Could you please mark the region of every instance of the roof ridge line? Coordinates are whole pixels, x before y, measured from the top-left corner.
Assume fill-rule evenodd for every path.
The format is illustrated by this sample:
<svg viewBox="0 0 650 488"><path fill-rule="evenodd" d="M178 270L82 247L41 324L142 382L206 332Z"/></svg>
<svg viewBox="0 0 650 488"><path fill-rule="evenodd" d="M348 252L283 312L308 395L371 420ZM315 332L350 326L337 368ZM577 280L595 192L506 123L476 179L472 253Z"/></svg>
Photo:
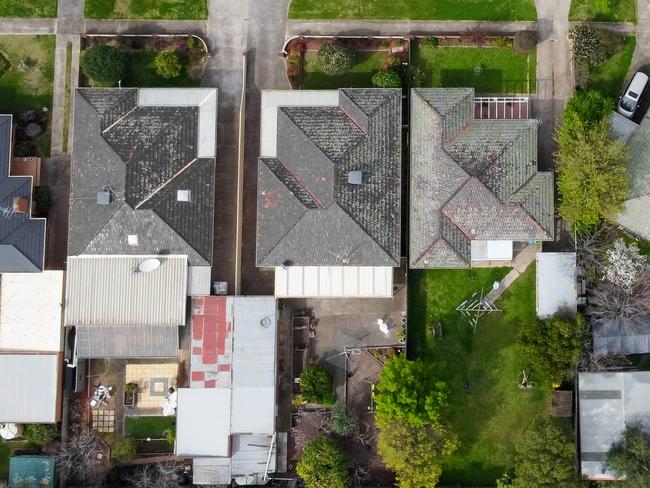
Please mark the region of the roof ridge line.
<svg viewBox="0 0 650 488"><path fill-rule="evenodd" d="M196 162L200 158L195 157L175 174L165 182L158 187L148 196L134 207L134 210L138 210L141 206L147 202L179 176L181 174Z"/></svg>
<svg viewBox="0 0 650 488"><path fill-rule="evenodd" d="M439 236L433 240L429 246L424 249L421 253L415 260L412 264L417 264L423 258L425 254L429 252L442 237L440 236Z"/></svg>
<svg viewBox="0 0 650 488"><path fill-rule="evenodd" d="M136 104L133 108L120 117L112 124L108 127L100 132L101 135L103 135L111 129L117 124L129 115L138 108L140 106Z"/></svg>
<svg viewBox="0 0 650 488"><path fill-rule="evenodd" d="M279 163L296 182L311 198L316 204L319 208L324 209L325 207L319 198L304 184L302 180L292 173L290 169L279 159L276 159Z"/></svg>
<svg viewBox="0 0 650 488"><path fill-rule="evenodd" d="M309 212L305 211L293 224L280 238L269 250L263 257L261 260L257 254L257 248L256 251L256 258L258 262L262 262L262 260L267 258L277 247L292 230L302 221ZM257 237L257 224L256 226L256 239ZM274 267L277 265L269 265Z"/></svg>
<svg viewBox="0 0 650 488"><path fill-rule="evenodd" d="M119 210L127 202L123 199L121 202L113 212L104 223L104 224L99 227L96 231L85 243L80 253L74 256L79 256L86 248L89 244L99 233L105 227L108 222L110 222L115 215ZM76 198L82 198L81 196ZM89 197L84 197L87 198Z"/></svg>
<svg viewBox="0 0 650 488"><path fill-rule="evenodd" d="M261 161L276 181L282 185L287 191L297 202L308 210L308 208L304 206L303 202L292 192L290 190L269 166L263 160L273 160L278 161L279 165L283 163L276 157L258 157L258 166Z"/></svg>
<svg viewBox="0 0 650 488"><path fill-rule="evenodd" d="M297 128L305 137L324 157L333 167L335 166L331 159L304 131L295 121L284 109L287 108L305 108L301 106L289 106L287 107L278 107L278 111L280 111L292 122L293 126ZM275 158L281 162L280 158L277 155L277 147L276 150L276 154ZM326 108L324 107L316 107L319 108ZM307 108L312 108L311 106Z"/></svg>

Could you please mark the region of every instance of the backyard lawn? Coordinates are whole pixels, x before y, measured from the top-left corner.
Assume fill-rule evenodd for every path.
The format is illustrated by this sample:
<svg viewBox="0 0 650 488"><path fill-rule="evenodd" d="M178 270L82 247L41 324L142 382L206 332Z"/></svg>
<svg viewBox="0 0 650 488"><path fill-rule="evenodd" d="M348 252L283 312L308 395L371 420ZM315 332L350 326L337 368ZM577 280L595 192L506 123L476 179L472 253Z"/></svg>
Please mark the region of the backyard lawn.
<svg viewBox="0 0 650 488"><path fill-rule="evenodd" d="M319 89L356 88L373 87L371 80L374 74L381 69L382 61L388 54L385 52L357 52L357 62L351 71L338 75L327 75L322 72L319 65L318 57L318 53L314 51L305 53L305 59L303 85L303 89Z"/></svg>
<svg viewBox="0 0 650 488"><path fill-rule="evenodd" d="M0 3L0 17L27 17L48 18L52 18L56 17L57 5L57 0L2 0Z"/></svg>
<svg viewBox="0 0 650 488"><path fill-rule="evenodd" d="M481 317L475 334L469 324L461 319L455 310L460 303L475 291L491 289L492 282L503 277L509 270L505 268L488 269L411 271L409 279L409 316L408 337L409 357L445 363L445 379L450 389L449 406L445 415L459 437L460 447L444 465L441 484L449 486L494 486L496 479L513 465L513 439L526 428L534 417L547 411L550 400L551 385L539 378L529 378L537 387L528 391L521 391L518 387L526 361L516 348L519 331L525 323L536 320L535 303L535 268L532 264L529 269L513 283L496 304L502 311ZM442 339L433 339L430 325L439 321L442 325ZM463 387L467 381L469 388Z"/></svg>
<svg viewBox="0 0 650 488"><path fill-rule="evenodd" d="M157 439L164 438L164 432L167 430L175 430L175 422L176 418L172 416L143 416L135 418L126 417L125 422L125 437L132 437L138 439L144 439L148 438Z"/></svg>
<svg viewBox="0 0 650 488"><path fill-rule="evenodd" d="M636 39L633 35L625 38L624 44L619 52L611 56L598 68L591 71L589 77L588 88L596 89L600 91L608 97L617 98L623 89L623 84L626 78L634 52L636 43Z"/></svg>
<svg viewBox="0 0 650 488"><path fill-rule="evenodd" d="M21 112L29 109L33 109L41 113L44 106L48 111L48 119L52 106L52 89L54 66L54 58L55 36L0 36L0 53L3 57L0 61L0 66L5 65L7 70L3 72L0 67L0 113L10 113L16 116ZM48 126L45 132L36 140L41 156L49 156L50 146L50 131ZM8 63L3 62L4 58Z"/></svg>
<svg viewBox="0 0 650 488"><path fill-rule="evenodd" d="M289 12L289 18L298 19L400 19L423 20L536 20L536 10L533 0L372 0L292 0Z"/></svg>
<svg viewBox="0 0 650 488"><path fill-rule="evenodd" d="M126 18L151 19L207 19L207 0L85 0L85 18L97 19Z"/></svg>
<svg viewBox="0 0 650 488"><path fill-rule="evenodd" d="M570 9L569 18L570 21L589 21L612 22L632 22L636 23L636 17L637 9L635 0L572 0Z"/></svg>
<svg viewBox="0 0 650 488"><path fill-rule="evenodd" d="M479 48L457 47L430 47L411 45L411 65L419 65L425 73L424 87L474 87L477 94L496 93L534 93L536 89L536 53L526 54L517 53L511 47L487 47Z"/></svg>

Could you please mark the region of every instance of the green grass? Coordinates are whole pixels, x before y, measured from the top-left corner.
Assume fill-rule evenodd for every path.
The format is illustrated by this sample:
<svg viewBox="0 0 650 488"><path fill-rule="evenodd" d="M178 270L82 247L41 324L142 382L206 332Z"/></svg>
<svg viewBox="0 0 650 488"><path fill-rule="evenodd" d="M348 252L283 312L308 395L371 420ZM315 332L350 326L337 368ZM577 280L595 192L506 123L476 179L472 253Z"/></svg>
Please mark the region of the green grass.
<svg viewBox="0 0 650 488"><path fill-rule="evenodd" d="M631 22L636 23L636 17L637 9L635 0L572 0L570 9L569 18L570 21L588 21L611 22Z"/></svg>
<svg viewBox="0 0 650 488"><path fill-rule="evenodd" d="M207 7L207 0L85 0L85 17L92 19L119 19L123 18L144 19L206 19L208 14Z"/></svg>
<svg viewBox="0 0 650 488"><path fill-rule="evenodd" d="M445 378L450 390L446 419L458 435L461 446L444 464L441 484L449 486L494 486L496 479L507 469L513 467L513 439L528 426L533 418L547 411L550 400L550 384L539 378L529 378L537 385L533 390L523 391L518 388L526 361L516 346L520 329L525 323L536 320L535 303L535 268L533 264L529 269L513 283L496 304L503 311L481 317L475 334L467 323L460 318L455 309L462 301L480 289L489 290L493 281L502 278L509 270L504 268L488 269L409 271L409 323L408 334L409 356L445 363ZM437 321L442 323L443 339L433 339L430 325ZM465 390L464 385L468 380L471 389Z"/></svg>
<svg viewBox="0 0 650 488"><path fill-rule="evenodd" d="M368 87L373 87L371 80L373 75L381 69L382 61L387 55L385 52L361 52L357 53L357 62L350 72L339 75L326 75L320 69L317 52L310 52L305 53L305 60L303 84L303 89L326 89Z"/></svg>
<svg viewBox="0 0 650 488"><path fill-rule="evenodd" d="M138 52L128 52L129 62L127 75L123 81L123 86L134 87L195 87L200 85L200 79L189 78L184 69L180 77L167 79L161 77L156 73L154 65L154 59L158 53L154 51L142 51Z"/></svg>
<svg viewBox="0 0 650 488"><path fill-rule="evenodd" d="M526 54L515 53L510 47L501 48L493 47L486 48L440 47L432 48L421 46L412 45L411 56L411 64L420 66L425 74L424 86L433 87L474 87L477 94L496 93L528 93L529 89L531 93L536 92L536 53ZM479 75L474 71L477 66L482 67Z"/></svg>
<svg viewBox="0 0 650 488"><path fill-rule="evenodd" d="M72 42L68 42L66 46L66 62L65 83L64 106L63 136L62 147L63 153L67 154L68 150L69 128L70 95L71 87L71 73L72 51Z"/></svg>
<svg viewBox="0 0 650 488"><path fill-rule="evenodd" d="M36 109L40 111L45 106L51 115L52 105L52 92L53 88L55 36L19 36L0 36L0 51L11 63L10 69L0 77L0 113L10 113L16 115L28 109ZM48 128L36 141L41 156L49 156L51 135L48 123ZM28 69L20 70L21 62L26 63Z"/></svg>
<svg viewBox="0 0 650 488"><path fill-rule="evenodd" d="M292 0L289 11L289 18L298 19L401 19L424 20L536 20L536 10L533 0L371 0Z"/></svg>
<svg viewBox="0 0 650 488"><path fill-rule="evenodd" d="M636 45L636 38L633 36L626 37L621 51L609 57L601 67L591 71L589 77L588 88L592 88L600 91L608 97L617 98L621 91L629 69Z"/></svg>
<svg viewBox="0 0 650 488"><path fill-rule="evenodd" d="M155 416L144 416L136 418L131 418L127 417L125 420L125 437L133 437L137 439L144 439L148 438L157 439L164 438L164 431L170 429L175 430L175 417Z"/></svg>
<svg viewBox="0 0 650 488"><path fill-rule="evenodd" d="M56 17L57 5L57 0L2 0L0 3L0 17L21 17L25 18L29 17L44 18L52 18Z"/></svg>

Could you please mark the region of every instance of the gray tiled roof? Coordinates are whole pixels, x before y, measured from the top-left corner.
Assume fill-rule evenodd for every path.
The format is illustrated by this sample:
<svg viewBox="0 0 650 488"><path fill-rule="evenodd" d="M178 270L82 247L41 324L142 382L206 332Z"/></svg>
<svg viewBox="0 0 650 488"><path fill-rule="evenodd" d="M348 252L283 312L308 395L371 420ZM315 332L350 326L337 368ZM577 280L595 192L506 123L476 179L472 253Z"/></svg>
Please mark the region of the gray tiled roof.
<svg viewBox="0 0 650 488"><path fill-rule="evenodd" d="M401 143L401 91L392 89L339 89L339 107L279 107L277 117L277 155L273 158L260 158L258 172L257 261L259 266L276 266L284 264L328 266L345 265L398 266L400 254ZM359 185L348 184L349 171L362 171L363 184Z"/></svg>
<svg viewBox="0 0 650 488"><path fill-rule="evenodd" d="M551 173L538 173L537 168L537 123L533 120L480 120L474 118L474 89L454 88L416 89L411 91L410 132L411 137L410 204L410 266L415 268L468 267L471 261L471 240L551 240L553 235L553 178Z"/></svg>
<svg viewBox="0 0 650 488"><path fill-rule="evenodd" d="M162 106L138 105L138 89L78 89L75 101L75 126L71 183L69 254L187 254L190 265L208 265L212 262L214 203L215 158L198 158L199 108L183 103L178 106ZM97 191L110 190L113 199L109 205L96 204ZM191 190L190 202L178 202L177 190ZM138 235L138 247L129 246L126 239L129 234Z"/></svg>
<svg viewBox="0 0 650 488"><path fill-rule="evenodd" d="M12 117L8 115L0 115L0 273L7 272L38 272L43 270L44 262L46 226L45 218L31 219L32 191L32 181L31 177L10 176L10 168L12 149ZM28 203L28 210L24 213L14 212L13 207L15 198L25 198Z"/></svg>

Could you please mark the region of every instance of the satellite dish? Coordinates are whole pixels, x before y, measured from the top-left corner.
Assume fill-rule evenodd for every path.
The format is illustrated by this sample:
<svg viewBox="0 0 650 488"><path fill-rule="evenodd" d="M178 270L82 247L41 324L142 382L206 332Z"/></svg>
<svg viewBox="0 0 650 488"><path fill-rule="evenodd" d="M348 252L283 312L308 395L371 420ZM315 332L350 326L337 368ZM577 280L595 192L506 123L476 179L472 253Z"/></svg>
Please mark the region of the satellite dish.
<svg viewBox="0 0 650 488"><path fill-rule="evenodd" d="M160 260L156 258L151 258L143 261L138 265L137 270L140 272L147 273L156 270L161 264Z"/></svg>
<svg viewBox="0 0 650 488"><path fill-rule="evenodd" d="M23 429L23 425L14 423L7 423L3 424L0 424L0 437L6 440L11 440L17 437L22 435Z"/></svg>

